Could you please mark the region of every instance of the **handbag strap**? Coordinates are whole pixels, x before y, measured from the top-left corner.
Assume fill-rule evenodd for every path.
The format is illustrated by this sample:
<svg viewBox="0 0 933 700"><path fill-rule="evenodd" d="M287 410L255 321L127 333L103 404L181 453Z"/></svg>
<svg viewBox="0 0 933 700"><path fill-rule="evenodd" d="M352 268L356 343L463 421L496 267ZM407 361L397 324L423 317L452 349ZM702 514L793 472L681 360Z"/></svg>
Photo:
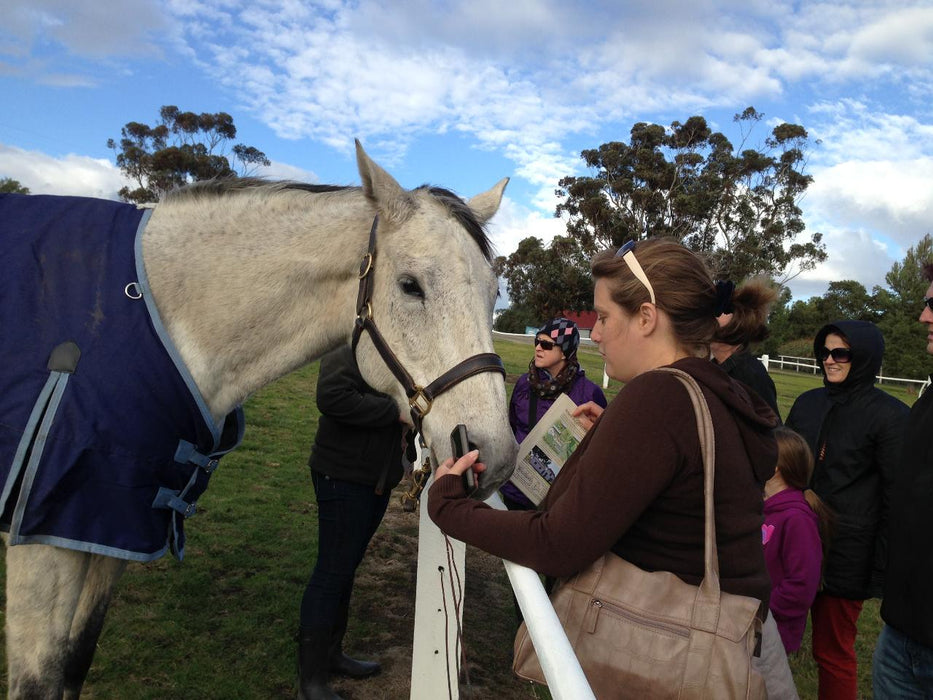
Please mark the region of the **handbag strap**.
<svg viewBox="0 0 933 700"><path fill-rule="evenodd" d="M696 418L697 430L704 467L704 511L705 515L704 540L704 577L699 587L696 603L693 614L693 623L695 627L712 632L717 629L720 609L720 587L718 549L716 539L714 498L715 460L715 435L707 401L695 379L684 371L669 367L663 367L656 370L673 374L685 387L693 405Z"/></svg>

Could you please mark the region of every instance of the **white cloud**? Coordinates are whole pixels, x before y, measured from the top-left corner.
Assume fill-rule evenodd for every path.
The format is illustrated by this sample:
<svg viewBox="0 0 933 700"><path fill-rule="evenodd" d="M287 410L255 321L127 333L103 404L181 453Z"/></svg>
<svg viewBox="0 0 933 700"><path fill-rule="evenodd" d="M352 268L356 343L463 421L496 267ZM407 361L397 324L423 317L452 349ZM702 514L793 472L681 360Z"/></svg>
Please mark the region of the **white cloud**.
<svg viewBox="0 0 933 700"><path fill-rule="evenodd" d="M122 0L118 2L74 2L70 0L4 0L2 7L3 25L0 29L0 62L6 63L6 71L34 78L41 83L58 86L85 87L97 84L107 70L114 70L113 57L161 57L162 51L155 37L166 29L166 17L153 0Z"/></svg>
<svg viewBox="0 0 933 700"><path fill-rule="evenodd" d="M841 226L861 227L890 237L902 245L908 246L925 233L933 232L933 157L898 161L848 161L819 171L809 192L808 209L814 217Z"/></svg>
<svg viewBox="0 0 933 700"><path fill-rule="evenodd" d="M849 49L849 56L865 65L879 64L889 64L913 66L920 65L933 66L933 7L927 5L901 9L879 16L874 22L855 31Z"/></svg>
<svg viewBox="0 0 933 700"><path fill-rule="evenodd" d="M498 255L507 256L516 250L520 241L529 237L536 237L547 243L555 236L565 234L565 223L559 219L528 208L505 196L496 215L491 219L488 225L489 234Z"/></svg>
<svg viewBox="0 0 933 700"><path fill-rule="evenodd" d="M802 273L788 284L795 299L804 299L825 293L830 282L846 280L857 280L871 293L873 286L886 286L884 275L889 272L893 263L903 258L903 253L884 243L875 236L864 230L837 228L839 229L823 229L824 241L831 252L828 260L816 269Z"/></svg>
<svg viewBox="0 0 933 700"><path fill-rule="evenodd" d="M57 157L36 151L29 151L0 143L0 177L10 177L29 188L32 194L46 194L95 197L107 199L117 199L119 189L128 183L118 168L108 160L72 154ZM270 166L258 168L255 175L272 179L285 179L313 183L318 182L319 178L314 172L284 163L273 161Z"/></svg>
<svg viewBox="0 0 933 700"><path fill-rule="evenodd" d="M280 162L272 161L270 166L263 166L257 169L255 176L278 180L290 180L308 183L316 183L320 182L319 176L312 171L306 169Z"/></svg>
<svg viewBox="0 0 933 700"><path fill-rule="evenodd" d="M72 154L61 157L56 157L35 151L28 151L0 143L0 176L13 178L30 189L32 194L48 194L99 197L109 199L117 199L117 193L124 183L121 172L107 160Z"/></svg>

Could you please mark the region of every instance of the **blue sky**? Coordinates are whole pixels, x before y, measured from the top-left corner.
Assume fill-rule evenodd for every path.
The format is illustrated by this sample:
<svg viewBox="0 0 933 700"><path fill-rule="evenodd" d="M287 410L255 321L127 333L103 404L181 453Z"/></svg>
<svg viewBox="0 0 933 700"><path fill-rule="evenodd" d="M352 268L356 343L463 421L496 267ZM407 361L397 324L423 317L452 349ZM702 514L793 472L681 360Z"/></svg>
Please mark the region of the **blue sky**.
<svg viewBox="0 0 933 700"><path fill-rule="evenodd" d="M263 175L337 184L359 184L352 151L354 137L407 188L431 182L469 197L511 176L503 206L490 227L498 253L508 254L529 234L548 241L564 227L554 216L556 182L564 175L583 174L579 152L611 140L628 140L630 127L641 120L665 125L698 113L737 143L731 116L752 104L768 122L752 135L759 143L775 122L801 123L820 144L811 151L808 169L815 179L802 204L809 231L822 231L830 257L826 263L789 281L795 299L823 293L831 280L856 279L870 290L933 226L933 4L928 0L846 0L830 3L771 0L465 0L276 0L110 0L0 0L0 177L14 177L34 192L112 197L123 183L106 144L129 120L155 124L162 104L198 112L226 111L234 116L239 141L262 149L274 163Z"/></svg>

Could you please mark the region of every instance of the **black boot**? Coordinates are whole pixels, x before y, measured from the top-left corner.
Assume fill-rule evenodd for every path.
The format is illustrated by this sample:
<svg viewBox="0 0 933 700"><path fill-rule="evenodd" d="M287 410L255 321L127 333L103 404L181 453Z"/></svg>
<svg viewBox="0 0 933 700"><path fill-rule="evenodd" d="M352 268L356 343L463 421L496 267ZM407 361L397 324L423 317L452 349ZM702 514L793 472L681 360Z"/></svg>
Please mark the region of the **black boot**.
<svg viewBox="0 0 933 700"><path fill-rule="evenodd" d="M333 654L330 659L330 671L335 674L357 679L367 678L378 674L381 670L381 665L375 661L367 661L354 659L344 654L339 648L334 656Z"/></svg>
<svg viewBox="0 0 933 700"><path fill-rule="evenodd" d="M340 696L333 691L328 684L329 670L329 655L331 647L332 634L331 630L300 627L296 636L298 643L299 685L298 700L341 700Z"/></svg>
<svg viewBox="0 0 933 700"><path fill-rule="evenodd" d="M329 651L329 669L331 673L357 679L367 678L378 674L381 670L381 666L378 662L353 659L343 653L342 644L347 628L349 612L349 599L341 605L336 623L331 636L331 643Z"/></svg>

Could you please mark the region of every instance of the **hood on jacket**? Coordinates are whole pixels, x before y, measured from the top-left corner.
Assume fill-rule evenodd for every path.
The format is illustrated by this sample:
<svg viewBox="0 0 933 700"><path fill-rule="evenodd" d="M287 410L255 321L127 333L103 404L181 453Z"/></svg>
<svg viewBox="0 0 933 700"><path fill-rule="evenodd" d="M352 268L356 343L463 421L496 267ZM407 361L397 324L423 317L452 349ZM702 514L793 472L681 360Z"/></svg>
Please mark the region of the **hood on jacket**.
<svg viewBox="0 0 933 700"><path fill-rule="evenodd" d="M865 321L839 320L823 326L816 335L814 341L814 357L818 357L818 351L824 347L826 338L829 334L833 333L843 338L852 351L851 369L843 382L837 384L827 381L823 362L818 363L823 377L824 385L828 388L846 391L861 385L873 386L881 366L884 352L884 340L881 331L875 324Z"/></svg>
<svg viewBox="0 0 933 700"><path fill-rule="evenodd" d="M764 509L766 513L773 513L791 510L798 510L817 520L817 516L806 500L802 491L792 488L788 488L784 490L774 494L764 501Z"/></svg>
<svg viewBox="0 0 933 700"><path fill-rule="evenodd" d="M745 448L754 466L756 477L763 483L773 475L777 457L777 447L773 432L779 421L772 408L755 393L747 390L745 386L732 378L719 366L710 361L697 358L689 358L676 362L673 366L688 372L704 388L716 395L726 406L734 416Z"/></svg>

